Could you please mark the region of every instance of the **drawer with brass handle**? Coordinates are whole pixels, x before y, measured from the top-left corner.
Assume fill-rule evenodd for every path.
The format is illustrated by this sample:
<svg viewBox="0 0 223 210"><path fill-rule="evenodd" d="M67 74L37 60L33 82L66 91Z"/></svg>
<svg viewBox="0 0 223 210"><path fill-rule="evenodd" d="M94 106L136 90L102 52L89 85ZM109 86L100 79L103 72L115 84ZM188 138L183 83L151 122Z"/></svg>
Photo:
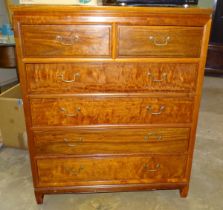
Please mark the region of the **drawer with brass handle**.
<svg viewBox="0 0 223 210"><path fill-rule="evenodd" d="M196 90L198 65L199 64L193 63L118 63L92 63L55 64L26 64L26 75L29 80L28 87L28 91L31 93L84 93L107 92L139 92L162 91L177 91L188 92Z"/></svg>
<svg viewBox="0 0 223 210"><path fill-rule="evenodd" d="M98 143L94 142L89 143L81 142L77 142L69 139L66 141L63 140L54 142L55 141L39 141L35 143L36 146L34 150L37 156L48 155L75 155L80 156L99 155L99 154L103 155L126 154L144 154L148 153L153 154L186 154L188 147L188 140L178 141L174 139L171 141L154 141L134 142L130 143L130 142L125 143L117 142L119 143L103 142Z"/></svg>
<svg viewBox="0 0 223 210"><path fill-rule="evenodd" d="M82 158L68 158L70 157L62 158L38 159L36 160L38 171L38 187L80 185L103 184L120 184L125 183L134 184L145 183L162 182L160 183L170 182L183 181L185 174L187 156L181 155L147 155L141 156L136 156L126 157L122 156Z"/></svg>
<svg viewBox="0 0 223 210"><path fill-rule="evenodd" d="M183 57L192 57L196 58L200 57L201 45L202 38L203 34L203 27L186 27L164 26L118 26L118 56L121 57Z"/></svg>
<svg viewBox="0 0 223 210"><path fill-rule="evenodd" d="M35 151L36 155L67 155L112 154L144 153L182 153L187 152L190 129L188 128L148 128L104 128L98 129L94 128L90 129L75 129L64 131L36 131L33 133L35 145Z"/></svg>
<svg viewBox="0 0 223 210"><path fill-rule="evenodd" d="M72 34L69 36L65 36L57 35L56 37L56 41L58 41L58 43L62 44L60 45L71 46L75 44L75 43L79 41L80 38L78 34Z"/></svg>
<svg viewBox="0 0 223 210"><path fill-rule="evenodd" d="M24 57L100 57L111 57L111 25L83 25L77 24L75 25L22 25L21 28L23 47L23 51Z"/></svg>
<svg viewBox="0 0 223 210"><path fill-rule="evenodd" d="M162 73L160 77L162 78L160 79L156 79L154 75L149 71L148 73L148 77L150 77L151 81L154 82L167 82L167 78L168 74L166 73Z"/></svg>
<svg viewBox="0 0 223 210"><path fill-rule="evenodd" d="M150 167L152 166L148 166L150 165L146 163L145 165L144 163L144 168L146 172L156 172L160 170L160 164L159 163L155 164L155 166Z"/></svg>
<svg viewBox="0 0 223 210"><path fill-rule="evenodd" d="M204 69L210 31L212 10L208 9L189 8L111 7L77 7L21 6L13 8L13 17L18 59L18 66L21 79L29 145L31 165L36 200L38 204L43 204L44 194L110 192L140 190L179 189L181 197L186 197L188 192L197 122Z"/></svg>
<svg viewBox="0 0 223 210"><path fill-rule="evenodd" d="M160 115L164 112L166 107L164 106L166 105L160 105L158 111L157 112L153 111L153 109L152 105L149 105L146 107L149 114L150 113L152 115Z"/></svg>
<svg viewBox="0 0 223 210"><path fill-rule="evenodd" d="M64 138L62 142L66 144L64 145L67 145L69 147L76 147L82 144L83 143L83 139L81 136L79 139L75 141L65 138ZM51 143L52 145L52 142Z"/></svg>
<svg viewBox="0 0 223 210"><path fill-rule="evenodd" d="M149 40L151 40L155 46L160 46L158 47L167 46L169 43L171 38L169 37L171 36L167 36L163 38L163 41L161 38L161 41L158 41L157 37L151 36L149 36Z"/></svg>
<svg viewBox="0 0 223 210"><path fill-rule="evenodd" d="M77 145L85 143L124 143L122 144L131 143L142 143L174 141L183 141L188 140L190 133L190 128L186 128L158 127L160 128L154 127L143 126L137 127L122 127L113 127L105 128L107 127L95 128L96 127L88 128L75 128L63 130L43 131L34 131L33 133L35 144L43 144L40 142L49 142L50 144L58 142L68 142L72 144L78 143Z"/></svg>
<svg viewBox="0 0 223 210"><path fill-rule="evenodd" d="M64 116L67 117L76 117L79 115L77 114L81 112L81 108L79 107L78 107L73 111L75 112L69 113L69 112L66 108L62 107L59 107L61 114L62 112Z"/></svg>
<svg viewBox="0 0 223 210"><path fill-rule="evenodd" d="M145 97L131 97L93 96L91 97L83 96L77 97L51 98L34 98L30 100L32 124L34 126L63 126L108 124L114 125L115 124L145 124L152 123L150 124L159 123L190 123L192 120L194 102L193 98L187 98Z"/></svg>
<svg viewBox="0 0 223 210"><path fill-rule="evenodd" d="M73 75L73 79L70 80L68 79L63 78L65 77L64 74L61 74L57 76L62 82L69 83L77 82L77 78L80 77L80 73L74 73Z"/></svg>

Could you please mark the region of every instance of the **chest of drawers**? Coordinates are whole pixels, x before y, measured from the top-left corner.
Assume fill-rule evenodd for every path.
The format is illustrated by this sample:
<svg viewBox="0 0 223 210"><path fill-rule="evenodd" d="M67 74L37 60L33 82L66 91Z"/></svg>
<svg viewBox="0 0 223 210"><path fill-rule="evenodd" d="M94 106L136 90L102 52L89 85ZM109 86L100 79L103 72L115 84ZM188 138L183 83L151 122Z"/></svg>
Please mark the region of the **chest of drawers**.
<svg viewBox="0 0 223 210"><path fill-rule="evenodd" d="M20 73L29 142L29 147L34 186L37 203L42 203L44 194L62 193L107 192L158 189L179 189L181 197L186 197L188 192L199 107L204 68L211 21L210 19L211 11L207 9L191 8L168 8L90 7L20 6L15 8L13 13L18 63Z"/></svg>

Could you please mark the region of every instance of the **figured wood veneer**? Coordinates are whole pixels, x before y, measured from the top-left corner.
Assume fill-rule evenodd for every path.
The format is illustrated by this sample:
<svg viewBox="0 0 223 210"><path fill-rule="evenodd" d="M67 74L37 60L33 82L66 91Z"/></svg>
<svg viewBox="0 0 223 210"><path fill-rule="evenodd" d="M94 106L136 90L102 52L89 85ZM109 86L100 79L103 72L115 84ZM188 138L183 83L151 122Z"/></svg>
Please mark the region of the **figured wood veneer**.
<svg viewBox="0 0 223 210"><path fill-rule="evenodd" d="M86 125L109 124L138 124L171 123L189 123L192 121L193 105L193 98L155 98L143 97L139 98L133 97L121 97L115 98L98 96L100 97L77 97L73 98L69 97L65 98L52 99L48 98L44 99L31 99L30 103L32 123L33 126L59 126ZM147 109L151 106L151 111Z"/></svg>
<svg viewBox="0 0 223 210"><path fill-rule="evenodd" d="M18 6L13 9L14 26L18 64L20 75L29 144L30 156L36 200L38 204L43 203L44 194L63 193L109 192L157 189L179 189L181 197L186 197L188 192L192 163L203 76L211 23L211 9L194 8L118 7L39 6Z"/></svg>
<svg viewBox="0 0 223 210"><path fill-rule="evenodd" d="M188 92L197 90L196 89L198 65L195 63L123 63L96 63L50 64L26 64L26 73L29 81L28 86L28 91L31 93L37 93L41 94L50 93L81 93L79 92L87 93L110 92L138 92L161 91L183 91Z"/></svg>
<svg viewBox="0 0 223 210"><path fill-rule="evenodd" d="M184 174L186 163L186 156L173 156L175 155L167 156L163 155L161 156L144 156L122 157L113 157L99 158L101 157L87 158L45 159L37 159L38 173L38 177L39 181L38 186L44 187L45 186L66 186L79 185L112 184L134 184L145 183L182 181Z"/></svg>

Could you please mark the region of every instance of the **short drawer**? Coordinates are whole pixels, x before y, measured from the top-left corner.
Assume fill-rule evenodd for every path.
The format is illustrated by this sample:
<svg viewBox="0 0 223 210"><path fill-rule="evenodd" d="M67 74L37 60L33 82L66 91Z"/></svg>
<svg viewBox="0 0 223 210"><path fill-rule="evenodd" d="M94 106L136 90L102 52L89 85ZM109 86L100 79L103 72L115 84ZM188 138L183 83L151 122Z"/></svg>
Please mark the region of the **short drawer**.
<svg viewBox="0 0 223 210"><path fill-rule="evenodd" d="M38 173L38 187L57 186L83 185L100 184L128 184L162 182L176 182L183 179L185 174L186 160L186 156L180 155L178 156L174 155L150 156L144 155L145 156L115 157L109 157L79 158L62 158L38 159L36 160Z"/></svg>
<svg viewBox="0 0 223 210"><path fill-rule="evenodd" d="M22 34L21 35L22 38L23 54L26 57L88 57L95 57L99 56L103 57L107 57L111 55L111 26L109 25L22 25L21 30Z"/></svg>
<svg viewBox="0 0 223 210"><path fill-rule="evenodd" d="M132 56L151 57L155 56L158 57L200 57L202 37L203 33L203 28L199 27L188 27L156 26L118 26L118 56L127 56L134 57Z"/></svg>
<svg viewBox="0 0 223 210"><path fill-rule="evenodd" d="M90 97L80 96L79 97L51 98L34 98L30 100L32 123L33 126L56 126L79 125L115 124L131 124L164 123L189 123L192 121L193 105L193 98L173 98L133 97L128 97L94 96Z"/></svg>
<svg viewBox="0 0 223 210"><path fill-rule="evenodd" d="M197 75L198 69L198 64L194 63L100 63L76 63L71 64L26 64L26 73L28 81L27 85L29 93L84 93L107 92L139 92L162 91L175 91L188 92L196 90Z"/></svg>
<svg viewBox="0 0 223 210"><path fill-rule="evenodd" d="M35 150L37 155L58 155L62 154L73 155L104 154L113 154L144 153L182 153L187 151L190 128L122 128L112 128L108 129L104 128L99 129L93 128L91 129L76 129L64 131L37 131L33 133L35 144Z"/></svg>

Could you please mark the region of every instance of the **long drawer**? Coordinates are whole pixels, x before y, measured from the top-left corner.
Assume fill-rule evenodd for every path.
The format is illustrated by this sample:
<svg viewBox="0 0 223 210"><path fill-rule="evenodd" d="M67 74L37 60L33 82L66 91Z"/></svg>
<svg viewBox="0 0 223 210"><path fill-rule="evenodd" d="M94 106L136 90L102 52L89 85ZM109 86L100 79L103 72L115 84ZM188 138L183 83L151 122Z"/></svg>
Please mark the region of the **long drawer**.
<svg viewBox="0 0 223 210"><path fill-rule="evenodd" d="M136 56L145 57L200 57L201 45L203 31L203 27L185 27L163 26L118 26L118 56L122 57L138 57Z"/></svg>
<svg viewBox="0 0 223 210"><path fill-rule="evenodd" d="M85 185L102 184L128 184L162 182L174 182L181 181L184 177L187 157L182 155L173 155L151 156L143 155L145 156L115 157L105 157L83 158L61 158L37 159L36 161L38 172L38 187L59 186Z"/></svg>
<svg viewBox="0 0 223 210"><path fill-rule="evenodd" d="M196 90L196 82L197 78L198 64L192 63L75 63L71 64L26 64L26 73L29 83L27 83L29 93L80 93L103 92L138 92L161 91L178 91L187 92Z"/></svg>
<svg viewBox="0 0 223 210"><path fill-rule="evenodd" d="M33 133L35 145L35 151L37 155L63 155L61 154L76 155L101 154L118 154L125 153L123 154L136 153L182 153L187 151L188 147L189 134L190 130L189 128L108 128L100 128L102 129L93 128L91 129L75 129L63 131L36 131Z"/></svg>
<svg viewBox="0 0 223 210"><path fill-rule="evenodd" d="M107 57L111 55L111 25L84 25L78 24L76 25L22 25L21 30L22 39L23 45L23 53L25 57L100 57Z"/></svg>
<svg viewBox="0 0 223 210"><path fill-rule="evenodd" d="M80 125L115 124L126 124L171 123L189 123L192 121L193 107L194 105L193 98L170 98L158 97L160 98L152 97L107 97L99 96L87 97L79 96L81 97L49 98L36 98L30 99L32 126L57 126Z"/></svg>

